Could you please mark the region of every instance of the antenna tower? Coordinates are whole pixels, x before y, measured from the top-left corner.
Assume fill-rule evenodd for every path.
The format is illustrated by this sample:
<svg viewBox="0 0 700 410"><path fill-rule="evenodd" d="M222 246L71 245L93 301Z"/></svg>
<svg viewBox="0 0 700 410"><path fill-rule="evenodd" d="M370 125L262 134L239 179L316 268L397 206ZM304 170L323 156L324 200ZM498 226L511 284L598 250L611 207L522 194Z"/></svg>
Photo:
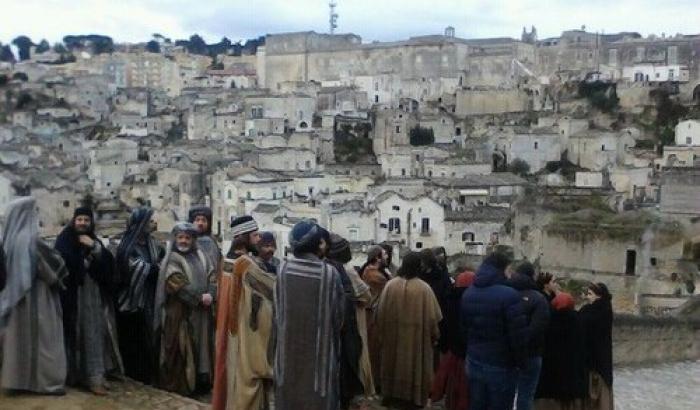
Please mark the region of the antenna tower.
<svg viewBox="0 0 700 410"><path fill-rule="evenodd" d="M335 33L335 29L339 26L337 24L338 15L336 12L337 2L333 0L329 3L330 14L329 17L329 22L330 34L334 34Z"/></svg>

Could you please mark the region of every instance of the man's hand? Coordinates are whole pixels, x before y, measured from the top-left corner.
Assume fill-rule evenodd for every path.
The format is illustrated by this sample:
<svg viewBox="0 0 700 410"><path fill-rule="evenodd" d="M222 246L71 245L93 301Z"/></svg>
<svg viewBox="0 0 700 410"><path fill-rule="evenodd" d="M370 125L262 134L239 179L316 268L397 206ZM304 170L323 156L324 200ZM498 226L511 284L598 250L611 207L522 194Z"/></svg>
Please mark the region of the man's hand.
<svg viewBox="0 0 700 410"><path fill-rule="evenodd" d="M201 298L202 304L206 307L210 307L213 301L213 300L212 296L209 294L207 293L202 295L202 300Z"/></svg>
<svg viewBox="0 0 700 410"><path fill-rule="evenodd" d="M80 243L85 246L89 248L91 248L94 246L95 242L90 236L86 235L80 235L78 238Z"/></svg>

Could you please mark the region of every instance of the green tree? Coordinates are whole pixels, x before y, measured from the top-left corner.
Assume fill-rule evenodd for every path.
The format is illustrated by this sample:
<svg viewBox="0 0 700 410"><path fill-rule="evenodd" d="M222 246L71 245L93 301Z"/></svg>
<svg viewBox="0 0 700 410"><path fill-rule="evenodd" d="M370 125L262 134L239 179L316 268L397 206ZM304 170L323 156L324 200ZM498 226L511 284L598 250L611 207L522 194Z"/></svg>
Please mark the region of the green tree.
<svg viewBox="0 0 700 410"><path fill-rule="evenodd" d="M150 40L146 45L146 51L152 53L159 53L161 52L160 45L156 40Z"/></svg>
<svg viewBox="0 0 700 410"><path fill-rule="evenodd" d="M34 44L29 37L22 35L15 38L11 43L18 47L20 61L28 60L31 56L30 49Z"/></svg>
<svg viewBox="0 0 700 410"><path fill-rule="evenodd" d="M69 52L67 48L65 47L63 43L60 42L56 42L53 47L53 51L59 54L65 54Z"/></svg>
<svg viewBox="0 0 700 410"><path fill-rule="evenodd" d="M0 62L4 62L13 63L15 62L15 57L9 45L4 45L0 44Z"/></svg>
<svg viewBox="0 0 700 410"><path fill-rule="evenodd" d="M46 39L42 39L38 45L37 44L35 52L38 54L44 53L50 50L50 45Z"/></svg>
<svg viewBox="0 0 700 410"><path fill-rule="evenodd" d="M434 144L435 140L434 136L434 132L432 128L427 128L417 125L409 131L409 141L412 146L421 146L430 145Z"/></svg>
<svg viewBox="0 0 700 410"><path fill-rule="evenodd" d="M519 158L515 158L508 167L508 171L520 176L527 176L530 172L530 165L525 161Z"/></svg>
<svg viewBox="0 0 700 410"><path fill-rule="evenodd" d="M201 36L195 34L190 37L187 47L188 52L192 54L207 55L208 53L208 48L206 43Z"/></svg>

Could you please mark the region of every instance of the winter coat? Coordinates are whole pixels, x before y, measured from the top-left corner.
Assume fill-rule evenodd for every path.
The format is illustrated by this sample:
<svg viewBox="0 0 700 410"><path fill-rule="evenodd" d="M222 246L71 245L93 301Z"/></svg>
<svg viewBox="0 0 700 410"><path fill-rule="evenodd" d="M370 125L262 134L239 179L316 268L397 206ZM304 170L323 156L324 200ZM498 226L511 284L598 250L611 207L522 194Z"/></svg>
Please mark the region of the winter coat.
<svg viewBox="0 0 700 410"><path fill-rule="evenodd" d="M548 303L544 296L537 290L537 286L535 282L531 277L521 274L515 273L508 281L510 286L519 291L522 302L523 310L527 319L528 327L530 338L528 345L528 357L542 357L545 335L550 319L550 308Z"/></svg>
<svg viewBox="0 0 700 410"><path fill-rule="evenodd" d="M489 365L507 368L516 367L522 364L526 358L527 344L529 337L526 317L523 311L521 298L518 292L507 285L507 280L502 270L488 264L482 264L477 273L474 284L465 292L461 300L460 317L461 328L467 342L467 354L470 359Z"/></svg>

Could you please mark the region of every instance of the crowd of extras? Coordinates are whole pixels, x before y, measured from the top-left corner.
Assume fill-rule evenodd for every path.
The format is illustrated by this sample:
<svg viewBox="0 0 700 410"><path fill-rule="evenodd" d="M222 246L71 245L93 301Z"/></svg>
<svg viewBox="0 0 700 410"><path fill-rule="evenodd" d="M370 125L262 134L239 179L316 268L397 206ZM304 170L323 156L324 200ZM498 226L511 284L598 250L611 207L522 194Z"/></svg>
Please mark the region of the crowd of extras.
<svg viewBox="0 0 700 410"><path fill-rule="evenodd" d="M259 410L263 409L320 410L368 408L380 401L384 407L403 409L431 408L434 404L447 409L613 409L612 320L611 294L603 283L591 283L580 296L563 292L552 274L540 272L529 262L514 263L505 253L489 253L476 269L461 267L450 273L444 247L402 254L400 267L393 264L393 246L384 243L367 249L365 263L355 263L349 242L311 220L300 220L288 233L288 252L277 252L277 239L272 232L261 232L254 218L244 215L230 220L231 247L222 251L217 237L211 233L212 213L206 205L191 208L187 221L175 223L168 241L157 241L155 211L146 207L133 209L118 243L103 242L95 228L94 212L88 207L79 208L52 245L40 236L36 203L32 197L21 197L7 205L0 249L0 386L10 395L29 393L65 395L67 386L104 396L114 394L116 384L131 380L189 397L211 401L212 409Z"/></svg>

